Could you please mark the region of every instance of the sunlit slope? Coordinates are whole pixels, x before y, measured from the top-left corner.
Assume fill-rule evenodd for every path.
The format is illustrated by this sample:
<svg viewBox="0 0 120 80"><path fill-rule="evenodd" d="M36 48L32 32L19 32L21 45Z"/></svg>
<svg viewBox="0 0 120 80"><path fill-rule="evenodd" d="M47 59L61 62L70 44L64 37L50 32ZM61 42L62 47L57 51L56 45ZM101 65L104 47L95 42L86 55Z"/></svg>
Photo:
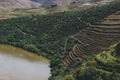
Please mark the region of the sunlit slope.
<svg viewBox="0 0 120 80"><path fill-rule="evenodd" d="M70 71L68 72L70 73L66 72L65 73L62 77L62 78L57 79L60 80L68 80L66 79L70 80L68 79L77 80L119 80L120 78L120 52L119 54L120 50L120 43L118 44L119 43L112 45L109 47L104 51L103 51L100 53L94 56L93 56L87 60L78 65L76 65L75 69L71 69L74 67L72 67L66 71Z"/></svg>
<svg viewBox="0 0 120 80"><path fill-rule="evenodd" d="M100 0L83 0L85 1L81 0L0 0L0 19L6 19L20 17L32 15L42 15L60 12L69 11L78 11L86 9L97 6L97 5L101 6L102 5L108 4L108 3L103 1L103 2ZM111 3L112 0L110 0Z"/></svg>
<svg viewBox="0 0 120 80"><path fill-rule="evenodd" d="M12 9L25 8L37 8L41 6L41 4L39 3L33 2L30 0L0 0L0 10L8 10Z"/></svg>
<svg viewBox="0 0 120 80"><path fill-rule="evenodd" d="M4 11L0 11L0 20L5 19L15 18L20 17L28 16L33 15L44 15L48 13L46 9L42 8L37 8L39 9L36 8L34 9L22 9L10 10Z"/></svg>

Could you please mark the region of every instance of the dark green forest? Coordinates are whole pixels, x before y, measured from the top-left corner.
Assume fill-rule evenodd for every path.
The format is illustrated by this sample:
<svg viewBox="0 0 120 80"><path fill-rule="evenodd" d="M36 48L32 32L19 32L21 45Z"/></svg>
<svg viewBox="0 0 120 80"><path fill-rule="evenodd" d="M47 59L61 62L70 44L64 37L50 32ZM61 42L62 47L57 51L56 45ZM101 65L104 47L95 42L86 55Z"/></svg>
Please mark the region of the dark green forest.
<svg viewBox="0 0 120 80"><path fill-rule="evenodd" d="M63 68L62 67L62 62L61 62L63 58L68 52L74 43L77 41L70 39L70 36L89 26L89 24L95 24L101 21L101 20L109 15L114 13L119 10L120 6L120 3L117 3L113 2L108 5L100 6L96 7L92 7L92 8L80 11L72 11L57 13L39 16L33 16L35 15L24 17L9 19L0 21L0 43L5 44L7 44L22 48L29 51L36 53L36 54L44 56L51 60L51 66L50 64L51 70L52 75L50 79L51 80L55 80L56 76L62 75L64 72Z"/></svg>

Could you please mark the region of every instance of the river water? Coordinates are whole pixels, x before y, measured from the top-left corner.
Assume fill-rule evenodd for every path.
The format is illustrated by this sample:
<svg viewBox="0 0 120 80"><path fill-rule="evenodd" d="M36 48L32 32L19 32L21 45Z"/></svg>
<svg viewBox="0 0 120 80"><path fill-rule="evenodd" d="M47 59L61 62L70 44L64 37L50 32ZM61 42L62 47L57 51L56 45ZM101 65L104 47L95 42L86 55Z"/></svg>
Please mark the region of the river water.
<svg viewBox="0 0 120 80"><path fill-rule="evenodd" d="M38 56L32 53L26 51L19 48L14 47L7 45L1 45L0 43L0 80L48 80L48 78L50 75L49 61L47 59L40 56Z"/></svg>

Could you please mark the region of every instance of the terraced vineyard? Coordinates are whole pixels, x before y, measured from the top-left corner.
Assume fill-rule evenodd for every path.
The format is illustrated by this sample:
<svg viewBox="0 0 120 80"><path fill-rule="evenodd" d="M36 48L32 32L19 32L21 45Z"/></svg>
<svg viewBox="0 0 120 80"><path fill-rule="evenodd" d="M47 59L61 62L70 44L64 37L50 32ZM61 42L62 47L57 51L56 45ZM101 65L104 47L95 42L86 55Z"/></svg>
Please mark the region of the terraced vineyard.
<svg viewBox="0 0 120 80"><path fill-rule="evenodd" d="M80 11L71 11L59 13L44 15L39 16L39 15L33 16L35 15L25 17L15 18L3 20L0 21L0 43L4 44L8 44L14 46L19 47L32 52L36 54L44 56L50 59L51 76L48 80L59 80L58 78L62 77L66 72L68 73L70 72L66 71L62 63L62 61L63 61L65 65L68 65L77 60L78 60L79 63L83 58L90 57L85 55L90 54L94 54L106 49L109 45L115 43L119 40L120 36L119 34L120 30L120 27L118 23L116 24L102 24L103 20L100 25L95 23L97 23L102 20L108 16L113 14L119 16L119 12L115 13L120 10L120 3L116 2L111 3L107 5L92 7L92 8ZM97 25L95 25L90 27L89 26L86 22ZM114 22L119 21L119 17L118 19L113 19ZM62 79L65 80L72 80L70 79ZM65 60L62 59L66 56ZM69 55L65 55L69 53Z"/></svg>
<svg viewBox="0 0 120 80"><path fill-rule="evenodd" d="M69 53L64 59L63 62L65 66L67 66L73 62L75 62L77 60L81 60L83 59L85 55L90 55L95 54L107 49L107 47L119 41L120 39L120 11L116 12L115 14L111 15L106 18L102 19L104 20L99 23L94 25L90 25L90 27L88 27L85 29L84 29L76 34L70 37L78 42L77 43L77 44L74 45L72 49Z"/></svg>
<svg viewBox="0 0 120 80"><path fill-rule="evenodd" d="M74 75L74 80L120 80L120 61L119 57L120 58L119 54L120 48L120 42L119 44L115 44L110 46L109 48L108 46L108 50L103 51L95 56L94 58L93 56L91 60L90 58L87 62L80 64L82 65L77 67L79 68L75 69L73 70L75 71L71 71ZM72 74L67 74L67 76L70 75Z"/></svg>
<svg viewBox="0 0 120 80"><path fill-rule="evenodd" d="M110 46L108 51L105 51L99 54L95 57L95 59L97 62L97 66L96 67L98 70L103 69L105 71L111 72L114 71L115 68L116 72L115 75L119 76L120 79L120 66L119 61L120 63L119 57L116 56L118 56L118 52L117 54L115 50L114 50L116 45L112 45L111 48Z"/></svg>

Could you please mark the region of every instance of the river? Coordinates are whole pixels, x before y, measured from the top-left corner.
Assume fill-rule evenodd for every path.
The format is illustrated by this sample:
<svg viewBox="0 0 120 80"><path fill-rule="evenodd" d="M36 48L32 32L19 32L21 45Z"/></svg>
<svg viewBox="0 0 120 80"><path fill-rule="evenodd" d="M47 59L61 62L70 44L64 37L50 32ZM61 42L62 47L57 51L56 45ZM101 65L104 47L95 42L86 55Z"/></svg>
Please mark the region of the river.
<svg viewBox="0 0 120 80"><path fill-rule="evenodd" d="M26 51L22 49L7 45L4 45L0 44L0 80L48 80L48 78L50 75L49 61L47 59L40 56L38 56L32 53Z"/></svg>

